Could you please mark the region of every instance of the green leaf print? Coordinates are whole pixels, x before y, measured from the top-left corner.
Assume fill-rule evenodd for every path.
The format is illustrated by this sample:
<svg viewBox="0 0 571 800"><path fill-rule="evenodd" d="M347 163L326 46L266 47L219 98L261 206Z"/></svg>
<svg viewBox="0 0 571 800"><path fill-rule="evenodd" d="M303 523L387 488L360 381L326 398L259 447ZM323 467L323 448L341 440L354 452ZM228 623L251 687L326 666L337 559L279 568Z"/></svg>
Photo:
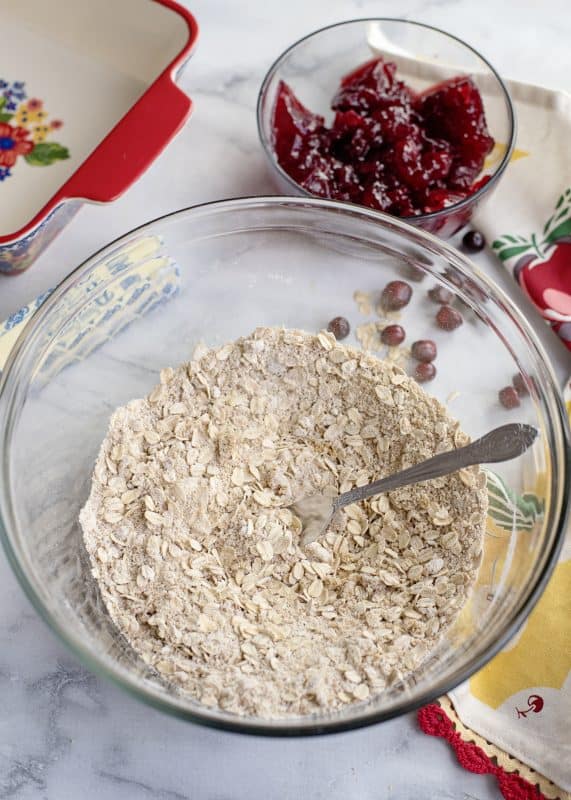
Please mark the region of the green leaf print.
<svg viewBox="0 0 571 800"><path fill-rule="evenodd" d="M497 250L497 255L503 262L511 258L522 254L526 252L534 249L531 243L528 243L511 247L506 247L502 245L505 249L500 249L496 248L496 244L494 241L493 248Z"/></svg>
<svg viewBox="0 0 571 800"><path fill-rule="evenodd" d="M521 496L508 487L502 479L495 473L491 471L486 471L487 477L488 503L488 514L499 527L510 532L514 530L523 531L532 529L537 519L543 515L544 503L534 493L525 493Z"/></svg>
<svg viewBox="0 0 571 800"><path fill-rule="evenodd" d="M550 245L558 240L571 235L571 190L569 187L559 198L556 205L554 213L545 225L543 232L543 244Z"/></svg>
<svg viewBox="0 0 571 800"><path fill-rule="evenodd" d="M38 143L31 152L25 156L25 160L32 166L48 166L59 160L64 160L69 158L69 150L65 147L57 143L51 142Z"/></svg>

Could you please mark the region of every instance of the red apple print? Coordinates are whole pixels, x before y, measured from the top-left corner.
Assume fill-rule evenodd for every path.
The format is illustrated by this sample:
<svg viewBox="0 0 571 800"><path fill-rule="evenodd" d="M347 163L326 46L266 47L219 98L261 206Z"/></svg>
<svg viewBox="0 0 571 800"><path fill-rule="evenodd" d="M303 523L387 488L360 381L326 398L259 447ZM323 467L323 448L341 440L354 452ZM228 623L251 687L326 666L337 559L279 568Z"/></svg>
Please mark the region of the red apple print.
<svg viewBox="0 0 571 800"><path fill-rule="evenodd" d="M571 339L571 295L569 291L571 284L571 242L561 241L552 246L548 252L545 260L538 259L528 255L524 256L516 266L514 271L516 279L524 290L564 341Z"/></svg>
<svg viewBox="0 0 571 800"><path fill-rule="evenodd" d="M534 713L539 713L543 709L544 703L543 699L537 695L531 695L528 699L528 705L533 709Z"/></svg>
<svg viewBox="0 0 571 800"><path fill-rule="evenodd" d="M527 715L532 712L535 713L540 713L544 706L544 701L542 697L538 695L532 695L527 698L528 705L526 709L520 709L516 708L517 718L527 718Z"/></svg>

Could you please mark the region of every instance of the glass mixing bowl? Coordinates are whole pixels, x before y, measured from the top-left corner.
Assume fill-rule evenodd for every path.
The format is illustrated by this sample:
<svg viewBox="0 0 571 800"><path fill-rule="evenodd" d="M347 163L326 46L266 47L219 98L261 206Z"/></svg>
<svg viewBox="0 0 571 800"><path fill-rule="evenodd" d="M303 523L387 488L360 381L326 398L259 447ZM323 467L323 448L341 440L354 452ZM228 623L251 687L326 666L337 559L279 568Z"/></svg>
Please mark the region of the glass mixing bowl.
<svg viewBox="0 0 571 800"><path fill-rule="evenodd" d="M288 175L278 162L273 148L272 115L279 84L282 80L289 84L300 101L310 110L324 116L327 124L333 117L330 104L342 77L373 57L381 55L398 65L397 76L418 92L457 75L470 75L482 94L489 131L497 143L487 159L480 177L489 176L488 182L468 197L439 211L406 218L409 223L437 234L442 238L448 238L469 222L479 204L491 195L509 162L515 144L516 126L514 109L508 90L493 66L472 47L456 37L429 25L401 19L371 18L342 22L315 31L292 45L282 53L270 68L261 86L257 106L258 133L279 192L312 196Z"/></svg>
<svg viewBox="0 0 571 800"><path fill-rule="evenodd" d="M0 384L0 424L3 438L0 491L0 536L15 572L38 611L63 640L93 670L112 679L139 698L185 719L243 732L271 734L316 734L359 726L399 715L444 693L479 669L510 637L526 617L544 587L558 551L569 492L569 455L564 411L551 370L532 329L508 299L471 262L439 240L396 219L350 205L312 199L271 197L232 200L191 208L147 224L105 248L73 272L47 300L25 328L11 354ZM187 361L199 340L213 346L251 332L256 326L289 326L317 332L334 316L344 315L354 329L376 315L362 316L353 298L355 290L377 294L390 279L410 279L411 273L426 280L413 283L413 299L401 315L409 340L428 337L438 342L437 378L425 388L447 405L469 435L476 436L501 423L520 420L537 426L540 440L522 459L495 466L490 478L490 510L480 582L462 616L422 668L382 694L334 713L277 720L238 716L208 708L173 690L138 658L111 623L93 581L83 549L77 514L87 498L94 461L114 407L150 391L162 367ZM436 284L455 291L466 323L451 334L434 328L435 305L426 297L427 289ZM509 412L498 403L498 390L520 371L531 391L518 410Z"/></svg>

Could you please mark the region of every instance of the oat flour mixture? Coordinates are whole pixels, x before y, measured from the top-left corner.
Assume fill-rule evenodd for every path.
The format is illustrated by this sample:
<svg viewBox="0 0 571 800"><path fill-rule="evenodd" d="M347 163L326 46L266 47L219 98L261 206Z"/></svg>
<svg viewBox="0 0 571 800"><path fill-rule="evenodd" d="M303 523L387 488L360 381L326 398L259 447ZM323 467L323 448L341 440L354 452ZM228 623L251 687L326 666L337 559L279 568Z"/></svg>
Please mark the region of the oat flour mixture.
<svg viewBox="0 0 571 800"><path fill-rule="evenodd" d="M91 492L80 518L95 575L112 619L146 663L200 702L234 712L272 717L305 714L364 700L419 665L463 606L480 564L486 501L484 474L477 468L393 492L344 510L321 542L300 548L300 523L286 507L300 496L330 487L337 493L406 467L438 452L469 441L445 409L395 366L336 342L332 335L260 327L252 335L215 350L202 349L189 364L161 372L161 382L146 399L134 400L114 413L95 468Z"/></svg>

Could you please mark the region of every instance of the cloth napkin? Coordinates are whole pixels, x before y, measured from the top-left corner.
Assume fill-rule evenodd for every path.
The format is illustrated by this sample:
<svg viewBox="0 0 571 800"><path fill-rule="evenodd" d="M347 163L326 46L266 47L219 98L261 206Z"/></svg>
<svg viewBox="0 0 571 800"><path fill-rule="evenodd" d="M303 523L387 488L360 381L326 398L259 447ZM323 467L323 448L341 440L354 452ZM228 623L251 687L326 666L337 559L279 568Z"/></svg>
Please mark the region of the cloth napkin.
<svg viewBox="0 0 571 800"><path fill-rule="evenodd" d="M489 202L481 211L476 221L502 263L511 272L521 288L535 304L546 321L567 347L571 350L571 95L513 81L508 84L515 104L518 123L517 148L505 173ZM489 166L500 160L505 150L505 144L497 143L490 156Z"/></svg>
<svg viewBox="0 0 571 800"><path fill-rule="evenodd" d="M569 529L559 561L546 590L527 622L506 648L472 679L441 700L439 706L429 706L418 713L422 730L446 738L454 748L461 764L471 771L495 774L505 798L571 798L571 549L571 533ZM481 211L474 225L485 234L495 253L567 348L571 349L571 96L512 81L509 88L515 103L519 127L517 146L506 173L488 204ZM509 533L515 511L521 541L525 539L526 527L533 526L538 509L532 486L524 498L511 499L498 483L497 493L491 495L485 554L478 581L480 589L493 582L494 563L501 553L494 550L494 536L498 542ZM505 144L498 143L489 158L499 160L505 151ZM571 411L571 384L565 388L568 411Z"/></svg>

